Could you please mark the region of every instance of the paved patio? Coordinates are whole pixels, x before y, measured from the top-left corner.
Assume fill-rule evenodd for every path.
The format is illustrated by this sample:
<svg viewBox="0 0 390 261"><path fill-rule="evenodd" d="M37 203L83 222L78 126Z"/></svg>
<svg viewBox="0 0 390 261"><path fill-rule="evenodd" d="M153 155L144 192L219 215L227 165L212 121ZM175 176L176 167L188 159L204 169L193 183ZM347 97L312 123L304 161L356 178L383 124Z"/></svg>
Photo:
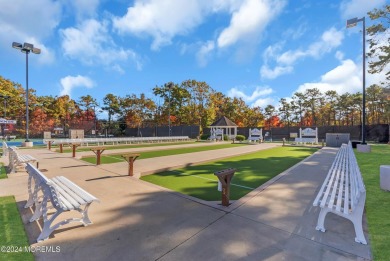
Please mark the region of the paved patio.
<svg viewBox="0 0 390 261"><path fill-rule="evenodd" d="M71 157L70 153L59 154L45 149L27 149L20 152L32 155L40 160L40 168L49 177L64 175L101 200L100 204L92 204L89 212L93 225L86 227L73 223L56 230L49 239L40 243L34 243L40 232L40 222L28 223L32 210L23 208L27 198L27 174L23 171L9 175L9 179L0 180L0 195L15 195L30 242L34 246L60 246L60 252L35 253L37 260L211 260L371 260L370 245L362 245L354 242L354 230L351 222L330 213L325 224L328 230L325 234L315 230L319 209L312 206L312 202L324 179L336 153L336 149L324 148L298 165L286 171L267 184L255 190L226 208L221 206L216 202L207 202L189 197L148 183L126 175L127 167L125 162L96 166ZM135 171L141 173L147 173L175 166L183 166L277 146L271 143L230 149L225 149L140 160L136 160Z"/></svg>

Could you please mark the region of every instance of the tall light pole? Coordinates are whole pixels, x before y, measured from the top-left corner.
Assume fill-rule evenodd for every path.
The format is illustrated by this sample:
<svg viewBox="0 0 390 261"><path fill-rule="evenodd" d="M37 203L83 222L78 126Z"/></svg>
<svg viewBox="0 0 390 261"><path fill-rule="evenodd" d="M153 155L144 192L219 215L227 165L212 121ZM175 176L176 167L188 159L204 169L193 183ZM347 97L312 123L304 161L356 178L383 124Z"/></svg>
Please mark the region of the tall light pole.
<svg viewBox="0 0 390 261"><path fill-rule="evenodd" d="M7 103L7 99L11 97L10 96L2 95L0 95L0 98L3 98L4 104L4 120L6 120L6 111ZM4 139L5 137L5 133L6 123L4 123L4 125L2 127L2 135Z"/></svg>
<svg viewBox="0 0 390 261"><path fill-rule="evenodd" d="M365 84L365 71L366 73L365 64L366 66L365 58L366 54L365 47L365 34L366 36L365 30L366 32L365 25L365 17L359 18L355 18L347 20L347 28L350 28L356 26L358 22L362 22L363 24L363 32L362 30L363 37L363 87L362 116L362 144L366 144L365 121L366 123L366 110L365 108L366 104L366 100L365 95L366 97Z"/></svg>
<svg viewBox="0 0 390 261"><path fill-rule="evenodd" d="M168 110L168 118L169 132L169 136L171 136L171 121L170 112L171 96L171 90L173 86L173 83L171 82L169 83L168 84L169 95Z"/></svg>
<svg viewBox="0 0 390 261"><path fill-rule="evenodd" d="M27 43L25 42L23 45L19 43L15 42L12 42L12 47L19 50L24 53L26 53L26 138L25 142L29 142L29 112L28 108L29 96L28 74L28 54L31 52L35 54L40 54L41 50L37 48L34 48L33 44Z"/></svg>

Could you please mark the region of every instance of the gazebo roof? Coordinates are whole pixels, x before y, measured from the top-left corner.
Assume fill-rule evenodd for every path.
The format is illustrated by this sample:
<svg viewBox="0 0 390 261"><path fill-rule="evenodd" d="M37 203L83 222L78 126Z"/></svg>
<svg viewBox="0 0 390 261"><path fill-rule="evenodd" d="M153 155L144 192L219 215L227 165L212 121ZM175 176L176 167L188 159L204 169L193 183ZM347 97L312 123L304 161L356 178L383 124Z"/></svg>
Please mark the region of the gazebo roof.
<svg viewBox="0 0 390 261"><path fill-rule="evenodd" d="M211 125L209 126L214 127L237 127L237 125L229 119L227 117L223 116L220 118Z"/></svg>

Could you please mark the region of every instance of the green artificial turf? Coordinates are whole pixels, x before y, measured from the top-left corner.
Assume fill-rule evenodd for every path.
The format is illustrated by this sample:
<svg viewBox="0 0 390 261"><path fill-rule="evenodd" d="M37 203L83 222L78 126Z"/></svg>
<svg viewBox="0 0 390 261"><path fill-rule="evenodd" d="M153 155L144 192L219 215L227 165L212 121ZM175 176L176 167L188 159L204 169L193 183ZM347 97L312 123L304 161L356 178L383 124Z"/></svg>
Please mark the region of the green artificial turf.
<svg viewBox="0 0 390 261"><path fill-rule="evenodd" d="M172 149L168 149L151 151L139 152L140 156L137 159L144 159L165 156L174 155L197 152L220 149L229 148L240 146L245 146L248 144L218 144L220 145L215 145L196 147L188 147ZM108 154L106 155L102 154L101 159L101 164L115 163L125 161L120 155L112 155ZM85 161L91 163L96 164L96 155L91 157L85 157L81 159ZM131 151L131 153L138 153L135 151ZM122 153L125 154L127 153Z"/></svg>
<svg viewBox="0 0 390 261"><path fill-rule="evenodd" d="M25 261L30 260L34 260L34 257L32 253L27 251L29 245L26 233L19 213L17 207L15 200L13 196L9 196L5 197L0 197L0 260L5 260L10 261L15 260Z"/></svg>
<svg viewBox="0 0 390 261"><path fill-rule="evenodd" d="M0 163L0 179L3 179L7 178L6 170L4 165L2 164L4 163Z"/></svg>
<svg viewBox="0 0 390 261"><path fill-rule="evenodd" d="M125 149L128 148L130 149L135 148L152 147L167 146L172 145L191 144L195 144L193 143L195 142L191 141L189 142L185 142L165 143L160 143L140 144L133 144L113 145L89 145L89 147L85 147L77 148L77 151L90 151L91 146L92 147L99 147L101 146L105 148L105 150ZM67 146L64 145L63 149L63 153L68 153L72 152L72 149ZM60 151L59 147L57 148L56 149L56 153ZM52 147L57 147L55 146L57 145L52 145Z"/></svg>
<svg viewBox="0 0 390 261"><path fill-rule="evenodd" d="M277 147L271 149L263 150L253 153L199 165L179 169L172 171L167 171L151 175L141 177L141 179L178 192L209 201L221 200L221 192L217 191L217 177L212 173L229 168L235 168L237 170L232 180L232 184L230 188L230 199L235 200L240 198L267 181L291 167L316 151L316 148Z"/></svg>
<svg viewBox="0 0 390 261"><path fill-rule="evenodd" d="M364 181L366 188L367 194L365 208L368 226L368 232L372 250L375 261L389 260L390 256L390 250L389 246L390 238L390 192L381 190L380 187L380 165L390 165L390 145L372 145L372 152L370 153L355 152L357 159Z"/></svg>

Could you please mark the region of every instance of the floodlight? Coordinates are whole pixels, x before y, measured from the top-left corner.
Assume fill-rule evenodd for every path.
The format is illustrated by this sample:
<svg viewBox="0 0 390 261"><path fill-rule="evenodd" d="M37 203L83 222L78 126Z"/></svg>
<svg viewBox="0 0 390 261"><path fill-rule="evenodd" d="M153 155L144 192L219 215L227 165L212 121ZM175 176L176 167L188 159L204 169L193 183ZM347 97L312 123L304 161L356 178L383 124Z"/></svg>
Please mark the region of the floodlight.
<svg viewBox="0 0 390 261"><path fill-rule="evenodd" d="M12 45L12 47L18 49L22 49L22 44L21 43L13 42Z"/></svg>
<svg viewBox="0 0 390 261"><path fill-rule="evenodd" d="M349 28L356 26L358 21L360 20L356 17L356 18L351 19L347 20L347 24L346 27Z"/></svg>

